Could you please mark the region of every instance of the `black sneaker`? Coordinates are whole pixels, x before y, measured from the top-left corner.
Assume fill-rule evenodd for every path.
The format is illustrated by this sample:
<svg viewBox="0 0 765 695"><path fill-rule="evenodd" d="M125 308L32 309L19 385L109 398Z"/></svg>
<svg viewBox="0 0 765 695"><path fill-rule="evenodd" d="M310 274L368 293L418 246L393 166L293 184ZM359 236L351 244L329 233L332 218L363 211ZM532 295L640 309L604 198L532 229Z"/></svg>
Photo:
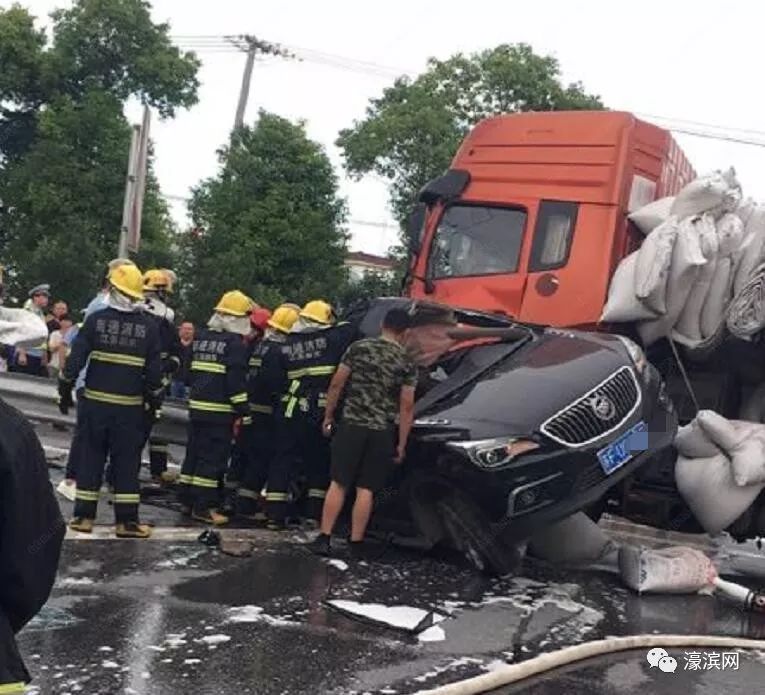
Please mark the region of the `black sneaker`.
<svg viewBox="0 0 765 695"><path fill-rule="evenodd" d="M320 533L313 541L307 544L310 551L315 554L321 556L326 557L331 554L331 541L330 536L322 533Z"/></svg>
<svg viewBox="0 0 765 695"><path fill-rule="evenodd" d="M348 545L350 552L350 557L354 560L364 561L370 559L370 550L367 544L363 541L349 541Z"/></svg>

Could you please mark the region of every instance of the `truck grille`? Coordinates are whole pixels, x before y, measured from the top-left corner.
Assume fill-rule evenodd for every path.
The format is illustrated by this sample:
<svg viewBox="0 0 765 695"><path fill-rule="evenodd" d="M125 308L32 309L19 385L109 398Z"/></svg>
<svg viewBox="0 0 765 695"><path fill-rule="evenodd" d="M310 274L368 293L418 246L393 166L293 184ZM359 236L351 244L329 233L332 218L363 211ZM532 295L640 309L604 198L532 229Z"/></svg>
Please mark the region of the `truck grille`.
<svg viewBox="0 0 765 695"><path fill-rule="evenodd" d="M559 443L571 447L581 447L599 439L616 430L631 416L639 405L641 400L641 393L633 370L626 365L582 397L549 419L542 425L541 430L544 434Z"/></svg>

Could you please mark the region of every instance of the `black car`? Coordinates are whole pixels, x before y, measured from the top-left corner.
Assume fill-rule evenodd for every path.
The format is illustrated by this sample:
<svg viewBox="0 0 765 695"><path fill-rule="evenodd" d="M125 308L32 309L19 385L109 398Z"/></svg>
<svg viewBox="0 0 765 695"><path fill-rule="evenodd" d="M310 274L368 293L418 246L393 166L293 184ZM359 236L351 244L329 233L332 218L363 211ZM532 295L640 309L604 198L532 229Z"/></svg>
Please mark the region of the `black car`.
<svg viewBox="0 0 765 695"><path fill-rule="evenodd" d="M401 299L378 299L354 316L363 336L377 335L384 312L395 306L407 306L412 313L414 324L407 343L420 368L414 427L404 463L396 472L389 487L379 495L375 524L385 529L416 535L429 546L445 541L460 550L478 567L501 574L510 570L517 556L513 548L540 528L596 503L608 489L631 474L658 451L672 445L678 421L658 372L647 362L640 347L623 337L520 324L504 317Z"/></svg>

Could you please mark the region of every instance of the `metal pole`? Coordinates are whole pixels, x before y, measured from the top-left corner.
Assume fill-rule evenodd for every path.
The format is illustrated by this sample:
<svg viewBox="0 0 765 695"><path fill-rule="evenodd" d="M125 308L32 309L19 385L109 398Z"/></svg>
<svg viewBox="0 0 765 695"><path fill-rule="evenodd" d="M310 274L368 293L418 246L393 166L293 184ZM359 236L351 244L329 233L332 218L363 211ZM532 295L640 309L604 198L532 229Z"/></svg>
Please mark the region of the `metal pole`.
<svg viewBox="0 0 765 695"><path fill-rule="evenodd" d="M142 214L147 172L150 123L150 111L148 107L144 107L143 119L137 149L137 154L135 164L135 178L133 198L133 206L127 240L127 250L137 254L140 244L142 220Z"/></svg>
<svg viewBox="0 0 765 695"><path fill-rule="evenodd" d="M234 128L236 130L242 127L244 123L244 118L250 91L250 86L256 53L256 47L253 42L249 39L249 48L247 52L247 56L235 119Z"/></svg>
<svg viewBox="0 0 765 695"><path fill-rule="evenodd" d="M127 247L128 233L131 221L133 206L133 196L135 180L135 167L140 136L140 126L134 125L132 129L131 141L128 162L125 191L123 205L122 220L119 239L117 257L120 258L127 258L128 251Z"/></svg>

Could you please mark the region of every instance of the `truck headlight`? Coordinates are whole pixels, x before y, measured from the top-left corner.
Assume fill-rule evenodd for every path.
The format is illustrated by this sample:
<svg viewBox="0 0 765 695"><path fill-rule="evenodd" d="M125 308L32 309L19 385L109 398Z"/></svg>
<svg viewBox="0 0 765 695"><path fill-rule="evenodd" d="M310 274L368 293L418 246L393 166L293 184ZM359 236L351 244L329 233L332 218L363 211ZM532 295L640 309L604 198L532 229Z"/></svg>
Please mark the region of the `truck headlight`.
<svg viewBox="0 0 765 695"><path fill-rule="evenodd" d="M447 447L465 454L476 465L485 469L494 469L510 462L516 457L533 450L539 448L539 444L531 440L508 437L483 440L448 442Z"/></svg>
<svg viewBox="0 0 765 695"><path fill-rule="evenodd" d="M637 371L642 374L647 363L646 357L644 352L640 346L630 339L620 335L616 336L619 339L627 351Z"/></svg>

